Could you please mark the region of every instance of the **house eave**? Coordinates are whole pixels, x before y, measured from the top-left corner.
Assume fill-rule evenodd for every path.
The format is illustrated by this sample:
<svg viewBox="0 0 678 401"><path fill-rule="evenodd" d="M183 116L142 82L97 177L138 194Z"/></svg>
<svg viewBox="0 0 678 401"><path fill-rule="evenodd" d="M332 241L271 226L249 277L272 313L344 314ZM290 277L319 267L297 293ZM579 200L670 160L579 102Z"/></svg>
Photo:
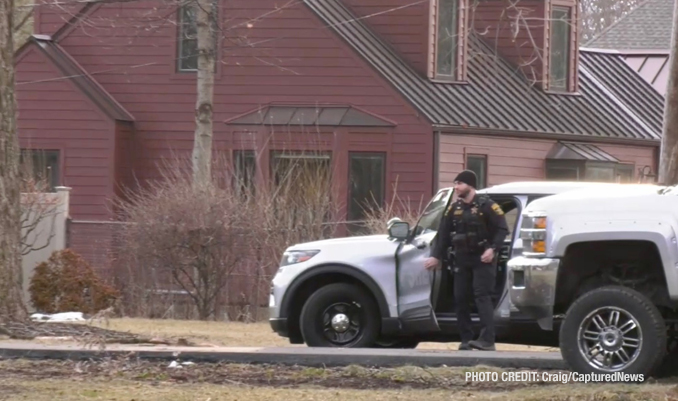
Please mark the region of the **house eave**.
<svg viewBox="0 0 678 401"><path fill-rule="evenodd" d="M598 143L621 144L650 147L660 147L661 141L656 139L626 138L611 138L587 135L564 133L552 133L533 131L519 131L496 128L468 127L434 124L433 130L445 134L457 134L478 135L496 137L507 137L527 139L544 140L560 140Z"/></svg>

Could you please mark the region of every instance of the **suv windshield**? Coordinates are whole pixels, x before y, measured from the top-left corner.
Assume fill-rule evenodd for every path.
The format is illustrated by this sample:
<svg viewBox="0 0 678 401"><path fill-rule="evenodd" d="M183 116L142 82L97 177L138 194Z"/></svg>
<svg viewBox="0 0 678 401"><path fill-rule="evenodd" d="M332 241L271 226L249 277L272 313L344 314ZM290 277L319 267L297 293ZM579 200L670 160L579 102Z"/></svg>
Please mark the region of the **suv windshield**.
<svg viewBox="0 0 678 401"><path fill-rule="evenodd" d="M453 193L453 189L445 189L440 191L439 191L423 212L415 228L414 235L417 236L430 231L437 231L444 209Z"/></svg>

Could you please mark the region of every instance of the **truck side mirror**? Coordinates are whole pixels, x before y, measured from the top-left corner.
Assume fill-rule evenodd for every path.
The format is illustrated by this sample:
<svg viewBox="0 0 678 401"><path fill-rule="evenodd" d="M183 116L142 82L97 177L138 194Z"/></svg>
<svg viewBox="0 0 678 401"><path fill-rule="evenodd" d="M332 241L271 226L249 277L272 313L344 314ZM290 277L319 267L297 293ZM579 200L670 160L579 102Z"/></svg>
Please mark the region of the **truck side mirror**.
<svg viewBox="0 0 678 401"><path fill-rule="evenodd" d="M400 240L404 240L408 238L410 229L409 223L403 221L397 220L399 221L394 221L389 224L388 228L389 236L396 239Z"/></svg>

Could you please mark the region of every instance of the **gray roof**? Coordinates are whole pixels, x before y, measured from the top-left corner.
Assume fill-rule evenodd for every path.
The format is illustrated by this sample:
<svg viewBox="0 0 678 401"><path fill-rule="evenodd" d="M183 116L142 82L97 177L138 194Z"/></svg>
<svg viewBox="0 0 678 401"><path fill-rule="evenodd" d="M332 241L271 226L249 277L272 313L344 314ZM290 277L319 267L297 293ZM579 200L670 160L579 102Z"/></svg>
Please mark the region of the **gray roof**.
<svg viewBox="0 0 678 401"><path fill-rule="evenodd" d="M618 162L619 160L608 153L593 145L585 143L567 142L560 141L550 150L545 159L568 160L580 160L593 161L614 162Z"/></svg>
<svg viewBox="0 0 678 401"><path fill-rule="evenodd" d="M274 125L329 126L395 126L395 123L352 106L326 105L267 105L225 121L229 125Z"/></svg>
<svg viewBox="0 0 678 401"><path fill-rule="evenodd" d="M584 46L601 49L628 50L642 50L661 49L666 50L670 49L673 23L674 0L648 0L643 3L603 31Z"/></svg>
<svg viewBox="0 0 678 401"><path fill-rule="evenodd" d="M619 55L581 52L580 96L547 94L531 85L505 60L497 55L490 46L474 35L469 36L469 48L468 85L434 83L411 68L385 43L357 18L338 0L304 0L306 4L328 25L349 44L436 126L501 130L539 134L564 134L582 138L603 137L614 139L648 140L657 141L661 137L662 107L657 107L664 99L626 65ZM621 79L612 78L605 69L612 67L625 77ZM632 94L639 105L625 105ZM623 86L611 89L611 84Z"/></svg>

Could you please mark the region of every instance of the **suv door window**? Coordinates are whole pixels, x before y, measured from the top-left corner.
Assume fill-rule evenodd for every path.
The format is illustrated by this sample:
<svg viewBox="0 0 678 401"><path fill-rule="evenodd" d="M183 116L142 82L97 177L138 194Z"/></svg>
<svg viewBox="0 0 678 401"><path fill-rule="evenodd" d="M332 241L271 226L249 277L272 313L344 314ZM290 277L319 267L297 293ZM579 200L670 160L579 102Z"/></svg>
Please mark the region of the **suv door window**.
<svg viewBox="0 0 678 401"><path fill-rule="evenodd" d="M415 237L428 232L437 232L444 210L448 204L453 192L453 189L446 189L438 192L423 212L415 228L414 233Z"/></svg>

